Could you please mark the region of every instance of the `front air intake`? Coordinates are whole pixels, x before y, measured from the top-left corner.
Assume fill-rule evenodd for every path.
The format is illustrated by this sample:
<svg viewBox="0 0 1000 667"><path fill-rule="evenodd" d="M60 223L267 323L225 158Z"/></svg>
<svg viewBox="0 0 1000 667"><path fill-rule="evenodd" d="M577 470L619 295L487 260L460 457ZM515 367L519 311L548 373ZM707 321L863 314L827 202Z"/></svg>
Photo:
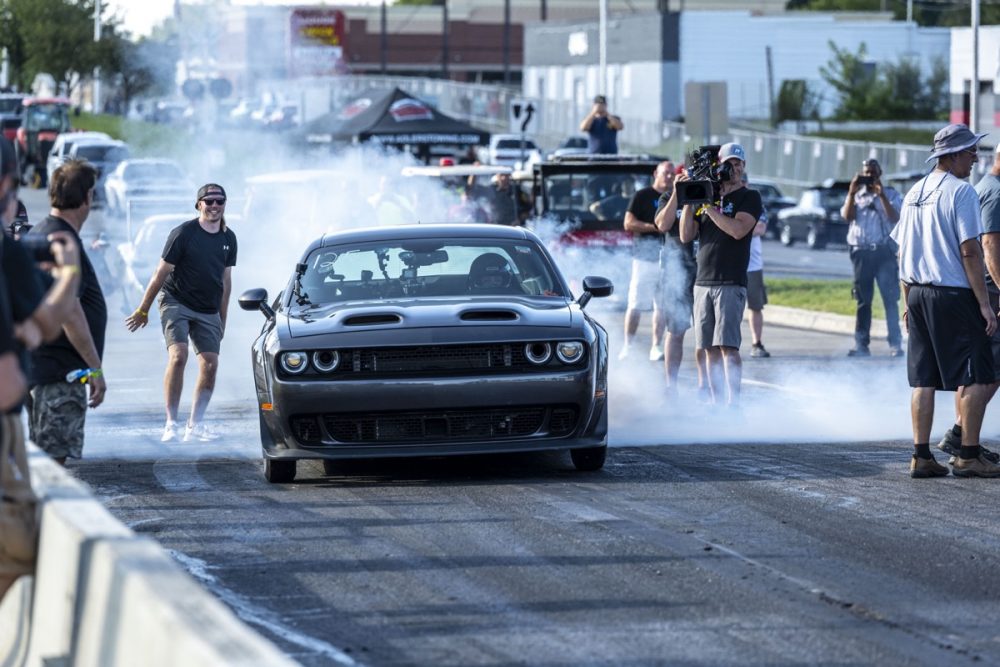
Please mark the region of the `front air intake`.
<svg viewBox="0 0 1000 667"><path fill-rule="evenodd" d="M464 321L512 321L518 319L517 312L506 310L472 310L463 312L460 317Z"/></svg>
<svg viewBox="0 0 1000 667"><path fill-rule="evenodd" d="M382 314L359 315L346 318L343 323L346 326L367 326L374 325L397 324L401 323L402 319L399 315L391 313Z"/></svg>

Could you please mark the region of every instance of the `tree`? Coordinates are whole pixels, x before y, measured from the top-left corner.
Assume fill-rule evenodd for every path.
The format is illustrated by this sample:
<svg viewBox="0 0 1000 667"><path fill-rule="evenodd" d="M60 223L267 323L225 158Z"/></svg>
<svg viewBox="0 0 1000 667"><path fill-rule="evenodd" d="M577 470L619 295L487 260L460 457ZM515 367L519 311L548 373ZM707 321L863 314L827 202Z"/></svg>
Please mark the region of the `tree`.
<svg viewBox="0 0 1000 667"><path fill-rule="evenodd" d="M818 99L805 80L783 80L780 87L776 107L776 122L780 123L787 120L794 120L798 121L819 118Z"/></svg>
<svg viewBox="0 0 1000 667"><path fill-rule="evenodd" d="M833 59L820 68L820 75L834 90L839 98L839 103L835 112L836 116L848 119L870 118L873 112L871 97L876 78L874 65L867 61L867 45L862 43L856 55L840 48L831 40L828 43L833 53Z"/></svg>

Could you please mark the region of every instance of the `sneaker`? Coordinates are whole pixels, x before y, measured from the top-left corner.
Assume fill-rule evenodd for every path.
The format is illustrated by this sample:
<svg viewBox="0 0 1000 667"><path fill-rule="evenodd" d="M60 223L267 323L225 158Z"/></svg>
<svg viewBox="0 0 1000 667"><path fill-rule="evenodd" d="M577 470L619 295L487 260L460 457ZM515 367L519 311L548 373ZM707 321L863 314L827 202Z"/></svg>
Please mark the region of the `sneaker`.
<svg viewBox="0 0 1000 667"><path fill-rule="evenodd" d="M655 345L651 347L649 354L649 361L660 361L664 359L664 354L663 350L659 347Z"/></svg>
<svg viewBox="0 0 1000 667"><path fill-rule="evenodd" d="M950 427L936 447L954 457L958 457L961 445L961 438L954 435ZM981 454L987 461L994 463L1000 463L1000 454L989 449L980 444Z"/></svg>
<svg viewBox="0 0 1000 667"><path fill-rule="evenodd" d="M983 455L973 459L967 459L957 458L952 468L953 475L961 477L978 477L991 478L1000 477L1000 465L995 464L986 459Z"/></svg>
<svg viewBox="0 0 1000 667"><path fill-rule="evenodd" d="M161 442L174 442L177 438L177 424L173 421L167 421L165 425L163 433L161 437Z"/></svg>
<svg viewBox="0 0 1000 667"><path fill-rule="evenodd" d="M762 344L758 343L753 345L751 349L751 357L758 358L769 358L771 355L765 348Z"/></svg>
<svg viewBox="0 0 1000 667"><path fill-rule="evenodd" d="M912 455L910 465L910 474L911 478L923 478L942 477L948 475L948 468L938 463L934 458L926 459Z"/></svg>
<svg viewBox="0 0 1000 667"><path fill-rule="evenodd" d="M183 439L184 442L199 441L205 442L217 440L221 437L203 424L200 423L193 426L188 424L185 429L185 433Z"/></svg>
<svg viewBox="0 0 1000 667"><path fill-rule="evenodd" d="M870 357L871 355L869 348L866 346L858 346L848 352L847 356L852 357Z"/></svg>
<svg viewBox="0 0 1000 667"><path fill-rule="evenodd" d="M904 352L901 347L895 346L890 348L889 356L895 358L904 357Z"/></svg>
<svg viewBox="0 0 1000 667"><path fill-rule="evenodd" d="M630 347L626 345L620 351L618 355L618 361L625 361L629 359L631 355Z"/></svg>

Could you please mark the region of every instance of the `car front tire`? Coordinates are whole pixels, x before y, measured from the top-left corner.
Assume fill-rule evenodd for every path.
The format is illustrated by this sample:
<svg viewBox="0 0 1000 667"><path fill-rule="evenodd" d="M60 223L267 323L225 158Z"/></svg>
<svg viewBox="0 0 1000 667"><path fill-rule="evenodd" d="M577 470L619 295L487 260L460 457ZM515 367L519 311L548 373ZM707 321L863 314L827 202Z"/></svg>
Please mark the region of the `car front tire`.
<svg viewBox="0 0 1000 667"><path fill-rule="evenodd" d="M273 484L289 483L294 480L296 473L296 460L287 460L264 458L264 475L266 480Z"/></svg>
<svg viewBox="0 0 1000 667"><path fill-rule="evenodd" d="M813 250L820 250L824 248L826 244L826 240L825 235L814 227L809 228L806 241L809 248Z"/></svg>
<svg viewBox="0 0 1000 667"><path fill-rule="evenodd" d="M607 445L587 448L574 449L570 451L572 461L576 469L580 471L596 471L602 469L606 461L607 449Z"/></svg>

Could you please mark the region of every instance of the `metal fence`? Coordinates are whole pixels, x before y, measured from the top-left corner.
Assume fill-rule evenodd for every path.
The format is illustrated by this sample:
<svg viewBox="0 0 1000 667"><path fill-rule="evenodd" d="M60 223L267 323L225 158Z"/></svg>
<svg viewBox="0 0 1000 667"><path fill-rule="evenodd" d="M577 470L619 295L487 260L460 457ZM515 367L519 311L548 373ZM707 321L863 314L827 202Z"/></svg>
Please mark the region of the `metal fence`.
<svg viewBox="0 0 1000 667"><path fill-rule="evenodd" d="M796 195L803 189L828 179L849 179L858 171L863 159L877 158L887 175L925 171L930 167L924 163L929 147L923 146L829 139L732 127L726 135L709 137L709 143L740 142L747 152L748 171L752 176L776 182L790 195ZM346 76L296 83L282 82L282 86L296 85L300 93L308 87L310 96L323 98L325 108L339 108L352 97L366 89L398 86L453 116L467 121L492 132L509 132L508 109L511 99L522 96L518 89L487 85L462 83L440 79L372 76ZM620 150L668 156L676 161L705 140L689 136L683 123L643 119L621 113L625 128L619 136ZM578 104L568 101L544 100L536 141L544 149L554 149L566 138L580 132L579 125L590 109L590 104ZM989 163L980 164L978 174L984 173Z"/></svg>

